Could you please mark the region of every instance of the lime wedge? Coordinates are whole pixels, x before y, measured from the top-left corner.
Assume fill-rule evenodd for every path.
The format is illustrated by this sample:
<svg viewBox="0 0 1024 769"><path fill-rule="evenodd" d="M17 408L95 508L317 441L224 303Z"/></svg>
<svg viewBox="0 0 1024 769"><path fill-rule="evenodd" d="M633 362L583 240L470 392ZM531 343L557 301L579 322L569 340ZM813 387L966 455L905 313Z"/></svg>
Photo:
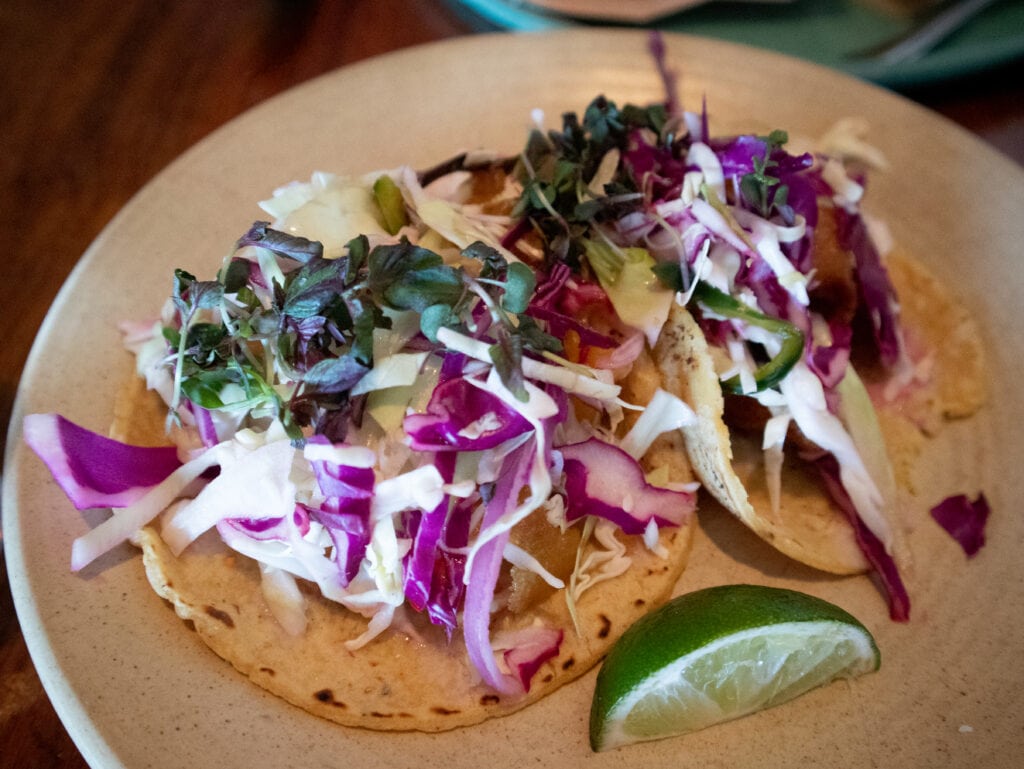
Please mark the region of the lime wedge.
<svg viewBox="0 0 1024 769"><path fill-rule="evenodd" d="M846 611L824 600L790 590L751 585L730 585L715 587L680 596L634 623L613 646L598 675L590 719L590 743L595 751L683 734L779 704L838 678L852 678L879 668L879 650L867 629Z"/></svg>

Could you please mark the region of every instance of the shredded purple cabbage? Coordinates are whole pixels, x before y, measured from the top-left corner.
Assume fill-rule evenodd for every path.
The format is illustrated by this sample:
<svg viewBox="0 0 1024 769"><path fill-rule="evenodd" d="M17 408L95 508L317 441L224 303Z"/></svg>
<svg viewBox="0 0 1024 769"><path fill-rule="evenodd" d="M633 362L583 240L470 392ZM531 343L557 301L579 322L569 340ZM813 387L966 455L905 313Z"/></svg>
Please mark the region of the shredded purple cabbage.
<svg viewBox="0 0 1024 769"><path fill-rule="evenodd" d="M629 169L634 179L642 182L643 186L651 191L655 199L666 199L678 196L682 181L688 168L685 159L676 158L670 147L652 145L641 131L635 130L630 134L628 146L622 156L622 164Z"/></svg>
<svg viewBox="0 0 1024 769"><path fill-rule="evenodd" d="M559 264L553 267L550 274L541 278L528 310L530 315L545 324L547 332L564 341L573 333L577 335L580 347L579 361L597 368L614 369L630 365L642 350L644 337L642 331L624 326L618 320L607 294L599 284L585 281L573 277L567 265ZM595 326L605 330L598 331Z"/></svg>
<svg viewBox="0 0 1024 769"><path fill-rule="evenodd" d="M560 448L564 461L566 503L566 519L571 522L589 514L614 522L626 534L643 534L651 520L659 526L681 526L695 507L695 497L691 492L677 491L656 487L648 484L638 463L623 450L594 438Z"/></svg>
<svg viewBox="0 0 1024 769"><path fill-rule="evenodd" d="M468 655L475 669L479 671L485 683L501 692L512 694L522 692L521 681L502 672L497 666L490 639L491 606L502 563L504 550L509 538L508 532L503 532L484 543L477 551L472 564L466 589L463 619L464 637ZM481 531L491 526L516 504L520 490L527 485L535 451L534 438L526 442L506 457L493 495L486 505Z"/></svg>
<svg viewBox="0 0 1024 769"><path fill-rule="evenodd" d="M412 535L412 547L404 563L404 589L405 595L411 606L417 611L423 612L430 602L436 562L450 504L450 500L447 494L434 509L421 511L414 523ZM451 482L455 467L455 457L452 452L435 455L434 463L445 482Z"/></svg>
<svg viewBox="0 0 1024 769"><path fill-rule="evenodd" d="M973 502L965 495L957 495L946 498L930 510L933 519L957 541L969 558L976 555L985 542L985 528L990 512L990 507L984 494L980 494Z"/></svg>
<svg viewBox="0 0 1024 769"><path fill-rule="evenodd" d="M464 579L467 559L465 549L469 543L473 506L477 499L459 500L452 505L442 529L440 545L437 549L426 612L431 622L443 628L450 640L458 625L458 613L463 604L466 589Z"/></svg>
<svg viewBox="0 0 1024 769"><path fill-rule="evenodd" d="M314 472L321 492L328 498L360 499L368 501L372 496L375 477L373 469L368 467L356 467L320 460L315 460L310 463ZM312 436L306 442L325 444L330 442L322 436Z"/></svg>
<svg viewBox="0 0 1024 769"><path fill-rule="evenodd" d="M858 214L851 214L840 207L837 211L838 237L841 245L853 253L856 263L859 291L871 323L881 362L888 367L896 365L900 360L902 353L898 320L898 306L894 289L876 248L870 237L863 217Z"/></svg>
<svg viewBox="0 0 1024 769"><path fill-rule="evenodd" d="M375 481L373 468L354 467L322 460L311 461L318 485L326 499L318 508L304 507L311 519L324 526L331 538L334 548L332 557L340 572L342 586L348 585L357 573L371 539L370 513ZM327 439L322 436L313 436L309 442L328 443Z"/></svg>
<svg viewBox="0 0 1024 769"><path fill-rule="evenodd" d="M191 402L188 402L188 407L191 411L195 420L196 428L203 445L208 448L217 444L219 440L213 416L211 411Z"/></svg>
<svg viewBox="0 0 1024 769"><path fill-rule="evenodd" d="M477 451L490 449L531 429L529 421L494 395L460 377L439 384L435 389L424 414L412 414L405 417L403 427L410 440L410 444L415 450L443 452L458 451Z"/></svg>
<svg viewBox="0 0 1024 769"><path fill-rule="evenodd" d="M806 315L806 310L797 307L791 300L790 292L780 284L777 276L766 261L757 258L740 270L736 277L736 283L750 288L756 297L761 311L778 318L794 322L804 328L810 326Z"/></svg>
<svg viewBox="0 0 1024 769"><path fill-rule="evenodd" d="M670 115L677 115L682 113L682 107L678 100L677 73L668 66L663 35L658 31L653 29L648 36L648 50L654 62L657 71L662 81L665 94L666 109Z"/></svg>
<svg viewBox="0 0 1024 769"><path fill-rule="evenodd" d="M564 317L575 318L585 317L588 312L596 311L609 320L615 314L607 294L598 283L586 281L572 275L569 267L560 263L554 267L549 275L538 282L538 287L531 300L529 312L533 314L534 310L539 308L555 312Z"/></svg>
<svg viewBox="0 0 1024 769"><path fill-rule="evenodd" d="M727 177L744 175L753 171L753 157L764 158L767 146L764 139L751 135L741 135L722 139L715 139L707 142L718 158L722 166L723 173Z"/></svg>
<svg viewBox="0 0 1024 769"><path fill-rule="evenodd" d="M304 537L309 530L310 517L307 510L298 504L291 515L290 523L287 516L261 519L243 518L224 519L221 523L232 528L250 538L257 541L288 541L289 535L289 523Z"/></svg>
<svg viewBox="0 0 1024 769"><path fill-rule="evenodd" d="M503 660L517 679L524 692L529 692L532 679L543 663L557 655L564 636L563 630L541 626L531 626L505 634L503 641L511 647L503 652Z"/></svg>
<svg viewBox="0 0 1024 769"><path fill-rule="evenodd" d="M332 557L339 570L341 587L347 586L356 575L371 540L371 528L369 520L370 500L357 498L339 498L330 499L318 508L305 508L311 520L323 525L331 538L334 549Z"/></svg>
<svg viewBox="0 0 1024 769"><path fill-rule="evenodd" d="M838 462L832 454L824 454L813 462L819 471L829 493L837 505L846 515L853 527L857 543L874 570L888 601L891 620L905 622L910 620L910 597L903 582L894 559L886 550L883 544L861 519L840 480L840 470Z"/></svg>
<svg viewBox="0 0 1024 769"><path fill-rule="evenodd" d="M56 414L31 414L23 419L24 440L44 462L63 491L78 510L107 507L126 507L140 498L152 487L160 483L181 465L176 447L145 447L126 444L90 431Z"/></svg>
<svg viewBox="0 0 1024 769"><path fill-rule="evenodd" d="M850 358L852 341L852 328L849 324L829 322L831 342L829 346L812 344L806 359L809 366L821 381L828 392L838 385L845 375Z"/></svg>

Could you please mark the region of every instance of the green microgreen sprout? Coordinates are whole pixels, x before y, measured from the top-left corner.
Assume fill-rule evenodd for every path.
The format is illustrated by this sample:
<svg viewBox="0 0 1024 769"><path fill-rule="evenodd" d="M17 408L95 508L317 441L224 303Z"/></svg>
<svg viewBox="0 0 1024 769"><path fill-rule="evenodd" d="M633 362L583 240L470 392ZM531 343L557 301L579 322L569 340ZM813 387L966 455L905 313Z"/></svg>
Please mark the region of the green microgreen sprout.
<svg viewBox="0 0 1024 769"><path fill-rule="evenodd" d="M183 398L200 408L244 410L253 416L277 416L293 438L301 441L303 426L341 425L352 406L349 392L373 366L374 331L391 328L390 312L415 311L420 317L420 327L427 340L436 344L439 328L475 329L478 304L485 306L493 345L492 360L503 382L520 397L526 397L522 374L522 352L561 350L560 343L545 333L526 313L537 282L532 269L523 263L508 263L500 251L478 242L461 251L463 257L479 262L477 274L446 263L439 254L406 241L372 246L364 235L349 241L344 257L325 259L321 244L271 229L266 222L257 222L241 239L215 281L200 281L182 270L176 271L172 297L178 321L162 331L172 351L174 391L172 410L175 419Z"/></svg>

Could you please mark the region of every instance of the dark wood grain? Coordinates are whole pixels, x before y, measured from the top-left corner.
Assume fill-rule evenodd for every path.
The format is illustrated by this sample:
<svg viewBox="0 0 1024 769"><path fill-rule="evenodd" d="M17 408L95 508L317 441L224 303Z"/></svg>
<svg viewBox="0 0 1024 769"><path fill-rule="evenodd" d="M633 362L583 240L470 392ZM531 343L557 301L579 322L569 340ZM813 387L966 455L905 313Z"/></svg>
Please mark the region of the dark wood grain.
<svg viewBox="0 0 1024 769"><path fill-rule="evenodd" d="M444 2L425 0L219 0L87 0L1 0L0 5L0 221L0 305L4 342L0 347L0 428L5 432L21 369L45 312L71 269L98 232L137 190L185 149L246 109L291 86L351 62L396 49L473 32L469 22ZM5 562L0 561L0 765L13 767L66 769L85 765L50 705L32 666L13 611ZM967 128L1009 156L1008 162L1024 163L1024 61L965 80L920 89L908 95Z"/></svg>

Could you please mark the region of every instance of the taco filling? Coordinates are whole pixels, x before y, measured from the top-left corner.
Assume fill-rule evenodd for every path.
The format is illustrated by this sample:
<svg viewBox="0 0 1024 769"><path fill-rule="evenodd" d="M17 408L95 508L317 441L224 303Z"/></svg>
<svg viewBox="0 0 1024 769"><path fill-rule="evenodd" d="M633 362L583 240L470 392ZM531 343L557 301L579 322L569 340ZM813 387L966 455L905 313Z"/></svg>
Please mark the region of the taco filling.
<svg viewBox="0 0 1024 769"><path fill-rule="evenodd" d="M693 405L698 418L681 427L695 472L710 495L780 551L814 567L842 575L872 570L882 582L894 620L909 618L909 597L898 566L907 559L898 515L900 487L889 453L912 454L911 444L945 417L971 414L984 400L983 357L975 324L921 264L893 248L886 230L859 210L869 166L885 160L862 140L859 123L837 125L816 150L791 152L787 133L717 137L710 133L708 115L682 111L671 94L671 73L662 65L669 92L667 103L642 107L596 98L581 115L564 114L561 130L534 130L516 171L524 190L503 246L550 271L563 268L601 285L618 314L647 335L662 387ZM893 275L915 301L906 323Z"/></svg>
<svg viewBox="0 0 1024 769"><path fill-rule="evenodd" d="M73 543L72 569L81 569L127 538L142 544L149 581L217 652L270 690L335 721L387 729L445 729L517 709L586 671L633 620L668 598L687 560L696 486L686 462L651 463L657 450L684 457L675 430L694 416L683 401L631 374L644 344L613 312L601 288L535 272L499 245L508 226L509 190L500 163L469 160L453 173L399 169L352 180L319 173L308 183L287 185L262 204L275 222L257 222L238 240L213 281L176 271L171 298L158 321L125 327L140 376L122 395L113 439L95 435L54 415L29 416L25 434L79 507L114 506L115 515ZM149 448L168 434L176 445Z"/></svg>

